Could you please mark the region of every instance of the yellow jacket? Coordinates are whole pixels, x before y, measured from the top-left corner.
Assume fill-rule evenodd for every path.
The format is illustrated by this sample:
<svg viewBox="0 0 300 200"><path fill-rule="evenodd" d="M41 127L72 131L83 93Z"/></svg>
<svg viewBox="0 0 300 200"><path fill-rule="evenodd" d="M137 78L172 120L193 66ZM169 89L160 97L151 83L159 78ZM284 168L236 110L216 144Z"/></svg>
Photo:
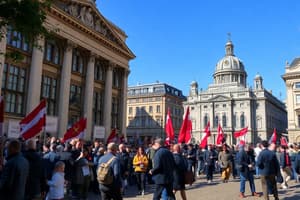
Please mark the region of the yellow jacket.
<svg viewBox="0 0 300 200"><path fill-rule="evenodd" d="M138 155L137 153L134 157L133 162L133 166L135 170L135 172L146 172L147 170L148 164L148 160L146 155L138 156Z"/></svg>

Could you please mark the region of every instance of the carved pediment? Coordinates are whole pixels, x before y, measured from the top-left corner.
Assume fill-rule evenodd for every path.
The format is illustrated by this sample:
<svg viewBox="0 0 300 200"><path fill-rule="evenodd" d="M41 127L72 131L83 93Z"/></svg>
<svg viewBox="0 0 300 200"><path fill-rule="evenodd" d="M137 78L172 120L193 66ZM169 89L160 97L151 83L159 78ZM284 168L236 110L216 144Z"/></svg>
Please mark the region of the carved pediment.
<svg viewBox="0 0 300 200"><path fill-rule="evenodd" d="M216 102L215 101L217 102L228 101L230 100L230 98L222 95L218 95L218 96L213 97L208 100L208 101L212 102Z"/></svg>
<svg viewBox="0 0 300 200"><path fill-rule="evenodd" d="M56 6L63 10L69 15L76 19L81 23L97 32L124 50L131 53L131 52L125 43L125 41L121 39L117 33L121 31L117 30L113 30L116 29L109 21L102 16L96 7L95 2L94 0L56 0L55 3ZM124 36L126 37L125 34L124 32Z"/></svg>

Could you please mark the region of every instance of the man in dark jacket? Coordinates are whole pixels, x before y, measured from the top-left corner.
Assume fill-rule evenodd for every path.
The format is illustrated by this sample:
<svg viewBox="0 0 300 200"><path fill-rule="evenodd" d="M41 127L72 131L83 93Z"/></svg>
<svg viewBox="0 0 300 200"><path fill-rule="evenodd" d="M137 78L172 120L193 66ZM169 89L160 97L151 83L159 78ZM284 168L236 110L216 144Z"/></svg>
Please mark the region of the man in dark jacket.
<svg viewBox="0 0 300 200"><path fill-rule="evenodd" d="M120 167L120 161L118 157L116 156L118 147L115 143L109 143L107 147L107 151L108 151L105 155L100 158L99 162L98 167L103 163L107 163L114 157L112 161L109 166L110 166L111 171L113 174L113 180L112 184L108 185L103 184L99 182L99 187L101 194L101 196L103 200L110 199L118 200L122 200L121 188L122 188L121 172Z"/></svg>
<svg viewBox="0 0 300 200"><path fill-rule="evenodd" d="M280 172L280 168L279 163L274 152L270 151L268 148L268 143L265 139L262 143L263 150L262 150L257 159L257 166L259 167L261 175L261 181L264 199L269 200L268 191L268 182L272 188L273 193L275 200L279 200L278 195L278 193L276 181L276 176L281 173Z"/></svg>
<svg viewBox="0 0 300 200"><path fill-rule="evenodd" d="M26 143L26 147L27 149L23 154L29 163L29 173L26 185L25 195L25 199L28 200L33 200L39 198L45 194L46 188L46 177L44 171L42 159L40 155L36 152L36 142L33 140L28 140Z"/></svg>
<svg viewBox="0 0 300 200"><path fill-rule="evenodd" d="M124 144L120 144L119 147L119 153L117 155L120 161L120 169L122 181L122 188L124 194L125 190L125 189L127 185L127 179L129 172L129 154L126 150L126 146Z"/></svg>
<svg viewBox="0 0 300 200"><path fill-rule="evenodd" d="M193 144L189 144L188 147L187 156L186 156L188 164L188 171L194 172L193 173L195 177L196 172L195 168L196 164L196 151L194 147L193 148Z"/></svg>
<svg viewBox="0 0 300 200"><path fill-rule="evenodd" d="M20 150L21 152L21 147L20 143L16 140L12 140L14 141L9 142L8 149L8 155L7 162L4 167L3 171L0 178L0 199L3 200L23 200L25 195L25 186L29 171L29 164L27 160L21 155Z"/></svg>
<svg viewBox="0 0 300 200"><path fill-rule="evenodd" d="M217 159L217 155L213 149L212 150L212 145L208 145L207 150L208 151L205 151L204 155L204 159L206 172L207 182L210 183L212 182L213 178L213 174L215 166L215 163Z"/></svg>
<svg viewBox="0 0 300 200"><path fill-rule="evenodd" d="M160 138L155 140L153 147L156 151L153 161L154 165L152 169L151 169L149 173L153 175L154 180L156 188L153 196L153 200L160 200L161 196L163 190L166 189L167 194L168 198L172 200L176 198L175 197L173 191L173 172L175 168L175 162L172 153L168 150L164 148L163 149L164 141Z"/></svg>

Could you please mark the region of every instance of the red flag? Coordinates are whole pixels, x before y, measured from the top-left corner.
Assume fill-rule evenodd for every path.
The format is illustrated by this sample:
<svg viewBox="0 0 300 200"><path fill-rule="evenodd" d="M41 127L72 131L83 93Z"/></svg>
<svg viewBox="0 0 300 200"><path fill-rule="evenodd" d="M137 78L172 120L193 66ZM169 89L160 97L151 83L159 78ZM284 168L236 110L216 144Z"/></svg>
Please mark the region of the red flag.
<svg viewBox="0 0 300 200"><path fill-rule="evenodd" d="M218 124L218 132L216 144L218 145L222 145L223 143L224 137L224 133L220 124Z"/></svg>
<svg viewBox="0 0 300 200"><path fill-rule="evenodd" d="M166 122L165 128L166 134L166 138L165 143L166 145L170 145L174 140L174 132L172 122L170 113L170 109L168 109L167 117Z"/></svg>
<svg viewBox="0 0 300 200"><path fill-rule="evenodd" d="M270 139L269 140L269 144L273 143L276 144L277 139L277 135L276 128L274 128L273 133Z"/></svg>
<svg viewBox="0 0 300 200"><path fill-rule="evenodd" d="M116 129L112 129L110 134L108 138L107 139L107 144L112 142L116 142L118 139L117 132L116 134Z"/></svg>
<svg viewBox="0 0 300 200"><path fill-rule="evenodd" d="M202 148L204 149L207 145L208 141L208 137L212 136L211 135L210 126L210 122L208 122L205 128L204 132L205 132L204 136L203 136L200 144L201 148Z"/></svg>
<svg viewBox="0 0 300 200"><path fill-rule="evenodd" d="M4 100L2 96L0 96L0 137L4 136L3 135L3 129L4 115Z"/></svg>
<svg viewBox="0 0 300 200"><path fill-rule="evenodd" d="M236 138L246 135L246 134L248 131L248 127L246 127L234 133L234 137Z"/></svg>
<svg viewBox="0 0 300 200"><path fill-rule="evenodd" d="M280 142L281 146L283 146L288 147L288 143L285 137L281 137Z"/></svg>
<svg viewBox="0 0 300 200"><path fill-rule="evenodd" d="M74 124L73 125L72 127L68 129L64 135L64 137L62 141L63 143L75 138L82 138L84 136L84 132L86 128L86 124L87 122L86 118L82 118Z"/></svg>
<svg viewBox="0 0 300 200"><path fill-rule="evenodd" d="M40 102L40 103L35 109L21 120L19 124L20 124L20 126L21 136L26 140L31 138L35 136L41 132L46 123L46 101L45 99Z"/></svg>
<svg viewBox="0 0 300 200"><path fill-rule="evenodd" d="M189 108L190 107L188 107L183 121L181 127L179 134L178 141L178 143L186 143L190 142L186 140L190 140L191 136L190 137L191 131L191 120L189 118L189 113L190 115Z"/></svg>
<svg viewBox="0 0 300 200"><path fill-rule="evenodd" d="M192 126L192 122L189 117L188 122L187 131L185 137L185 142L186 144L190 143L191 138Z"/></svg>

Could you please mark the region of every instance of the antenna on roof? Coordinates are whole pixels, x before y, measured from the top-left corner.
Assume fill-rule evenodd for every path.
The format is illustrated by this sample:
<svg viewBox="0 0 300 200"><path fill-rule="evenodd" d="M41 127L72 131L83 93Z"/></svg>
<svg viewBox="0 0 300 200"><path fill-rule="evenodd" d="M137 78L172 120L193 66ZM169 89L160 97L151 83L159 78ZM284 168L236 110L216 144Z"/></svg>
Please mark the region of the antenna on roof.
<svg viewBox="0 0 300 200"><path fill-rule="evenodd" d="M231 33L229 31L227 34L228 41L231 41Z"/></svg>

